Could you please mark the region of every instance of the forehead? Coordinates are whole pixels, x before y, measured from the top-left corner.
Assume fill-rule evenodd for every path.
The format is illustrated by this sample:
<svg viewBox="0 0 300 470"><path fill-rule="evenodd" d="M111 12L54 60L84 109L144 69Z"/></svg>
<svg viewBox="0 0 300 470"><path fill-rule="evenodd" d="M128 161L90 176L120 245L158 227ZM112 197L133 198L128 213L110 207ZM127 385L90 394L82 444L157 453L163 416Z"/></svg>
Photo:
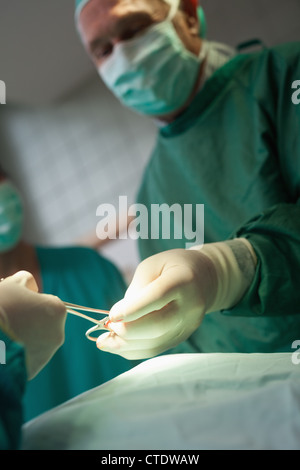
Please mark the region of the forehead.
<svg viewBox="0 0 300 470"><path fill-rule="evenodd" d="M90 0L83 8L80 15L78 27L85 43L91 42L96 36L100 34L104 36L112 34L116 22L123 18L133 16L139 14L147 14L155 18L160 12L166 8L166 3L162 0Z"/></svg>

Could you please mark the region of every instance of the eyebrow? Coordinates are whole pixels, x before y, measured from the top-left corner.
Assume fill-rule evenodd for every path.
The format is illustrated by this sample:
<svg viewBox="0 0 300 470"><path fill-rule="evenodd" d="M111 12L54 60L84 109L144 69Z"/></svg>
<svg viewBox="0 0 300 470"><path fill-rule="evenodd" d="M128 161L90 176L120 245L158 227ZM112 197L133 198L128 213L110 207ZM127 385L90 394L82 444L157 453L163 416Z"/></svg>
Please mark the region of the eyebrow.
<svg viewBox="0 0 300 470"><path fill-rule="evenodd" d="M116 21L113 28L119 32L115 35L121 35L123 31L133 23L141 21L141 22L145 21L145 27L150 26L153 22L150 15L144 12L136 12L132 13L129 13ZM89 46L90 51L92 52L99 47L103 46L103 45L107 44L109 37L113 36L113 33L105 35L104 37L98 37L92 40Z"/></svg>

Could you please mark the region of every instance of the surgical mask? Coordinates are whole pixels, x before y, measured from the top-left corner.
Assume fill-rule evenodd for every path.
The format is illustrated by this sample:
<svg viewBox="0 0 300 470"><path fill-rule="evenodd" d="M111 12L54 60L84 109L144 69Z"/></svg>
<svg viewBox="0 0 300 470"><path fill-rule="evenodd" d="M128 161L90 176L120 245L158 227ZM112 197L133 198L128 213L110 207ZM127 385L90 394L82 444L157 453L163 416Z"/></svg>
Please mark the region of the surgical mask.
<svg viewBox="0 0 300 470"><path fill-rule="evenodd" d="M23 207L20 195L14 186L10 181L4 181L0 183L0 254L8 251L15 247L21 238L23 225Z"/></svg>
<svg viewBox="0 0 300 470"><path fill-rule="evenodd" d="M202 78L202 82L200 88L204 85L205 81L209 79L214 73L214 72L220 68L233 58L236 54L236 49L233 48L225 44L217 42L204 40L202 43L201 51L199 57L206 60L204 71Z"/></svg>
<svg viewBox="0 0 300 470"><path fill-rule="evenodd" d="M107 86L123 104L143 114L155 116L165 115L178 110L185 104L192 92L197 80L201 61L197 56L187 50L178 35L173 25L172 20L176 13L179 2L175 1L171 5L167 19L149 28L141 36L116 44L111 54L98 70L100 75Z"/></svg>

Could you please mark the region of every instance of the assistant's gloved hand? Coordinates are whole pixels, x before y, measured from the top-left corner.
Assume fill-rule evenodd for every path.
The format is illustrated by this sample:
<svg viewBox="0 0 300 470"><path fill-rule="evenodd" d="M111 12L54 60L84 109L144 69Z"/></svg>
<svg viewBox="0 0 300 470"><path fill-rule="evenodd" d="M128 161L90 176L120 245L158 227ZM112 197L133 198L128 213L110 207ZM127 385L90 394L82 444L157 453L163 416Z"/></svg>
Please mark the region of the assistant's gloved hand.
<svg viewBox="0 0 300 470"><path fill-rule="evenodd" d="M255 270L256 257L250 243L244 239L236 239L231 241L209 244L187 250L183 249L171 250L157 254L143 261L138 267L123 300L114 305L110 312L110 324L111 332L101 335L97 341L97 347L102 350L117 354L129 359L143 359L155 356L177 345L188 338L200 325L206 313L232 307L240 300L251 283Z"/></svg>
<svg viewBox="0 0 300 470"><path fill-rule="evenodd" d="M66 309L62 301L55 296L44 294L39 294L38 290L34 277L29 273L25 271L21 271L7 278L0 283L0 320L1 326L7 334L24 345L26 355L28 378L31 379L44 367L64 341L64 329L66 317Z"/></svg>

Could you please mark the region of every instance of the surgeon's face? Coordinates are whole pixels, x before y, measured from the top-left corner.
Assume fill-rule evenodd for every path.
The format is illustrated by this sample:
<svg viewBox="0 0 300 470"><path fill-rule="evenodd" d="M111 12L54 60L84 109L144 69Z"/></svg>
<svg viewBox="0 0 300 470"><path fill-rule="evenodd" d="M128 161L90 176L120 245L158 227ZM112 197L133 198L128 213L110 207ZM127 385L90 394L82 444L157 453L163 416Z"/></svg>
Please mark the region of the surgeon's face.
<svg viewBox="0 0 300 470"><path fill-rule="evenodd" d="M114 45L121 41L126 41L141 33L148 27L155 23L163 21L167 16L170 6L162 0L90 0L83 9L80 16L79 25L80 33L85 47L89 55L97 68L105 61L113 51ZM201 45L198 34L197 20L192 18L188 18L184 13L179 11L174 18L174 25L178 35L188 50L196 55L199 53Z"/></svg>

